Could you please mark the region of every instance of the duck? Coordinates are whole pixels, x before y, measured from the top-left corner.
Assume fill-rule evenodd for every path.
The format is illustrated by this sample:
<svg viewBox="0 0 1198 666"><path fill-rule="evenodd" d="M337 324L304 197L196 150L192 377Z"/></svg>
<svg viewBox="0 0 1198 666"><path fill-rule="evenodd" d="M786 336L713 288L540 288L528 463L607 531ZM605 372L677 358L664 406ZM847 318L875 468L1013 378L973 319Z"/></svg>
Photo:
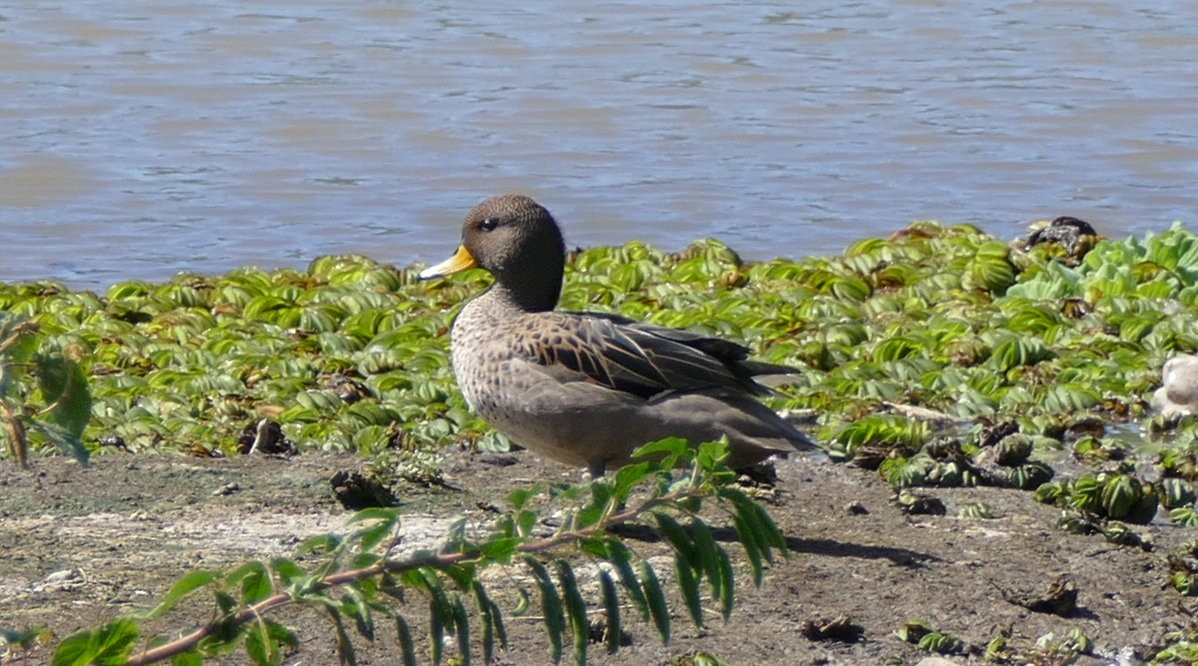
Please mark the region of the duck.
<svg viewBox="0 0 1198 666"><path fill-rule="evenodd" d="M679 436L694 445L727 437L730 452L725 464L734 469L748 468L770 457L815 449L817 445L804 433L757 399L774 392L756 378L799 373L798 368L750 360L750 348L725 339L641 322L615 314L557 310L566 264L566 247L560 227L548 210L526 195L505 194L481 201L464 217L459 248L449 259L421 271L418 278L428 281L479 266L495 278L491 285L464 304L451 327L451 363L459 386L470 408L512 441L537 454L570 465L583 467L595 478L631 461L631 453L642 444Z"/></svg>

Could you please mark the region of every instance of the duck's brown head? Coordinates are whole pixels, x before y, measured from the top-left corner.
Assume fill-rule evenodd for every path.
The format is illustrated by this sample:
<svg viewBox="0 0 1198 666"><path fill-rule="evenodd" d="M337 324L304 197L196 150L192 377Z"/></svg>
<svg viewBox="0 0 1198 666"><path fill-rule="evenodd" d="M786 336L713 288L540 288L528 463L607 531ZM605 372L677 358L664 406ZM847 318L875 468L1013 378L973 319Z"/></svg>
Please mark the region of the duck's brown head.
<svg viewBox="0 0 1198 666"><path fill-rule="evenodd" d="M420 273L421 280L439 277L474 267L481 267L496 277L496 286L525 311L542 311L554 309L559 298L565 261L565 244L557 224L549 211L525 195L506 194L484 200L470 211L463 224L461 245L451 258Z"/></svg>

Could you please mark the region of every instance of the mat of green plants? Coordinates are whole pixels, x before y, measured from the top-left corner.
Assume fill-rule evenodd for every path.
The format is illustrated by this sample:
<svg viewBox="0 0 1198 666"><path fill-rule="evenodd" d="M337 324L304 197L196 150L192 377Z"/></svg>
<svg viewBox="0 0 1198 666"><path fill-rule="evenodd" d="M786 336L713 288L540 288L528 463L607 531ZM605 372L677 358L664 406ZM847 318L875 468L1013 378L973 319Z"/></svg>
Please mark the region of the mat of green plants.
<svg viewBox="0 0 1198 666"><path fill-rule="evenodd" d="M700 241L675 254L638 244L571 252L562 308L611 312L742 341L762 359L802 369L767 400L818 439L824 451L775 463L777 480L753 486L787 538L792 553L767 570L761 587L741 583L730 622L714 617L701 631L680 619L667 646L648 625L628 622L626 646L612 656L592 649L591 664L687 664L713 656L732 664L915 664L937 651L955 663L1109 664L1191 663L1198 658L1198 526L1193 481L1198 475L1198 419L1157 414L1150 403L1166 359L1198 350L1198 238L1179 225L1145 237L1027 248L969 227L920 222L886 239L865 239L836 256L748 263L717 241ZM350 515L329 481L337 472L358 471L394 493L413 543L434 543L456 516L484 527L514 488L582 479L579 471L516 449L470 413L455 386L447 352L449 327L460 304L489 281L483 272L422 284L416 266L399 269L359 257L324 257L302 270L239 269L223 276L179 275L167 283L125 282L96 294L45 282L0 285L0 307L8 321L32 321L38 358L59 358L86 380L91 410L78 438L91 458L86 468L58 449L62 435L51 422L67 391L13 365L6 370L2 399L29 420L30 470L0 458L0 630L46 627L41 644L10 657L46 663L57 639L152 606L185 573L287 554L307 536L344 530ZM301 638L284 663L337 663L328 617L291 608L280 616ZM549 664L544 630L534 613L508 619L509 645L496 664ZM384 635L355 641L359 663L395 663L395 641ZM153 621L146 631L178 635L208 620L202 607ZM489 581L495 597L516 607L520 579ZM631 534L628 545L650 559L669 550L648 536ZM749 566L728 542L738 573ZM242 653L212 663L247 663Z"/></svg>

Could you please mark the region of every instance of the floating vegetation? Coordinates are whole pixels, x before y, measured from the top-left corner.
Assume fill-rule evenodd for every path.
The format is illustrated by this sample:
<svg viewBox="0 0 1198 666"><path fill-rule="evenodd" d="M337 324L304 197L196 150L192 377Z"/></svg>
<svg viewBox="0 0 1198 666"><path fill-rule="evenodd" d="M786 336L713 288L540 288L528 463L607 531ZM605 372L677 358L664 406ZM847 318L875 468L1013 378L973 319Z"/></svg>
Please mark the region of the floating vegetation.
<svg viewBox="0 0 1198 666"><path fill-rule="evenodd" d="M914 618L908 620L897 630L896 634L899 639L905 642L916 644L919 649L942 654L962 653L966 648L963 642L947 633L937 631L930 623L925 620Z"/></svg>
<svg viewBox="0 0 1198 666"><path fill-rule="evenodd" d="M763 361L796 365L805 371L781 387L773 406L819 414L814 433L833 458L875 469L896 486L1002 485L1041 491L1042 499L1100 518L1139 521L1162 505L1179 524L1196 523L1192 481L1198 477L1198 416L1154 415L1149 402L1167 359L1198 350L1198 238L1178 225L1158 234L1118 241L1042 233L1036 243L1007 244L970 226L918 222L888 239L864 239L835 256L747 263L719 242L704 240L671 254L640 243L571 252L561 304L564 309L609 311L667 326L694 329L746 342ZM454 383L447 352L449 328L458 306L487 283L482 271L454 281L418 282L414 268L397 269L354 255L317 258L306 270L242 268L218 277L182 274L165 283L124 282L100 294L43 282L0 285L0 311L37 325L39 353L73 359L91 389L91 418L79 439L95 455L122 449L230 456L245 448L245 436L266 421L279 427L272 439L306 450L356 451L375 458L388 451L432 451L451 444L501 451L508 444L468 410ZM1129 444L1114 428L1144 423L1148 444ZM34 454L54 449L52 439L30 431L27 444ZM19 376L24 394L37 395L33 377ZM1000 426L1010 431L990 442L986 430ZM1062 464L1081 473L1059 480Z"/></svg>

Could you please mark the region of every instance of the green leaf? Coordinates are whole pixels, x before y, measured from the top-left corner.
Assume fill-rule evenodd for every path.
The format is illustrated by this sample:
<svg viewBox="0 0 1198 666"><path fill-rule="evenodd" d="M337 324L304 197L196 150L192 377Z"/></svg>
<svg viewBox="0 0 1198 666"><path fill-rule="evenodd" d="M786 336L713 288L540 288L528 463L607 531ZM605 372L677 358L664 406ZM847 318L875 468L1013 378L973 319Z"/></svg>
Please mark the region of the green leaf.
<svg viewBox="0 0 1198 666"><path fill-rule="evenodd" d="M290 559L281 557L272 560L271 566L278 576L282 585L289 593L295 594L301 591L296 589L296 585L307 580L307 572L302 569L297 563Z"/></svg>
<svg viewBox="0 0 1198 666"><path fill-rule="evenodd" d="M204 657L198 651L190 651L181 653L171 656L171 666L203 666L204 662Z"/></svg>
<svg viewBox="0 0 1198 666"><path fill-rule="evenodd" d="M677 466L679 460L689 455L690 451L690 444L685 438L673 437L646 444L634 450L632 454L632 458L655 458L660 457L660 468L669 469Z"/></svg>
<svg viewBox="0 0 1198 666"><path fill-rule="evenodd" d="M758 540L756 532L745 517L738 513L734 517L734 523L739 539L749 560L754 584L759 588L763 582L764 558L762 552L762 547Z"/></svg>
<svg viewBox="0 0 1198 666"><path fill-rule="evenodd" d="M138 625L131 619L120 619L103 625L94 630L77 633L63 640L57 648L50 666L115 666L126 663L134 647L139 635Z"/></svg>
<svg viewBox="0 0 1198 666"><path fill-rule="evenodd" d="M336 609L332 608L326 609L334 627L336 638L336 645L338 653L338 662L343 666L356 666L356 653L349 635L343 623L342 617Z"/></svg>
<svg viewBox="0 0 1198 666"><path fill-rule="evenodd" d="M140 619L152 619L160 616L171 609L182 599L198 589L212 584L219 579L215 572L204 570L198 570L189 573L174 583L162 600L157 606L142 614Z"/></svg>
<svg viewBox="0 0 1198 666"><path fill-rule="evenodd" d="M646 461L622 466L614 476L613 494L619 501L626 501L631 490L649 475L652 465Z"/></svg>
<svg viewBox="0 0 1198 666"><path fill-rule="evenodd" d="M479 616L482 626L483 663L488 665L492 663L494 648L494 621L493 612L496 608L482 585L476 580L471 583L471 589L478 607Z"/></svg>
<svg viewBox="0 0 1198 666"><path fill-rule="evenodd" d="M575 665L582 665L586 663L589 638L589 627L585 603L579 590L577 581L573 571L569 564L564 560L559 559L555 561L559 584L565 597L567 614L570 621L573 643L573 656Z"/></svg>
<svg viewBox="0 0 1198 666"><path fill-rule="evenodd" d="M518 551L519 546L528 540L523 537L497 537L484 542L478 546L480 554L483 558L489 561L499 563L506 563L511 561L511 559Z"/></svg>
<svg viewBox="0 0 1198 666"><path fill-rule="evenodd" d="M417 662L415 654L415 649L410 630L404 618L395 613L394 618L396 623L397 639L399 643L402 660L404 666L416 666Z"/></svg>
<svg viewBox="0 0 1198 666"><path fill-rule="evenodd" d="M611 576L606 570L600 570L599 575L606 622L605 643L606 649L609 654L613 654L618 650L622 636L621 618L619 607L619 600L616 585Z"/></svg>
<svg viewBox="0 0 1198 666"><path fill-rule="evenodd" d="M727 499L733 503L739 532L741 524L753 532L755 542L767 562L774 563L772 549L778 550L784 556L788 550L785 537L778 529L772 518L761 506L739 490L734 488L721 488L719 492L720 499ZM741 535L743 543L744 535Z"/></svg>
<svg viewBox="0 0 1198 666"><path fill-rule="evenodd" d="M344 593L341 611L354 619L356 628L359 634L372 641L375 637L375 626L370 605L361 589L353 585L343 587Z"/></svg>
<svg viewBox="0 0 1198 666"><path fill-rule="evenodd" d="M51 420L76 438L80 437L90 419L91 397L86 378L79 364L59 353L37 355L37 372L39 387L47 406L54 405L49 413Z"/></svg>
<svg viewBox="0 0 1198 666"><path fill-rule="evenodd" d="M272 582L267 572L265 564L259 561L251 561L245 563L226 575L225 580L228 585L240 585L243 604L251 605L271 595L274 591Z"/></svg>
<svg viewBox="0 0 1198 666"><path fill-rule="evenodd" d="M542 605L542 613L548 637L550 642L551 656L554 663L560 663L563 647L563 634L565 630L565 622L562 601L545 566L532 556L525 556L524 561L531 570L541 593Z"/></svg>
<svg viewBox="0 0 1198 666"><path fill-rule="evenodd" d="M35 419L30 421L28 425L40 433L60 450L71 456L84 465L88 464L89 453L81 439L56 423L41 419Z"/></svg>
<svg viewBox="0 0 1198 666"><path fill-rule="evenodd" d="M721 605L721 613L724 620L727 621L731 614L733 608L735 597L734 574L733 567L730 558L726 549L720 547L719 552L720 575L721 580L719 600Z"/></svg>
<svg viewBox="0 0 1198 666"><path fill-rule="evenodd" d="M494 622L495 628L495 634L501 646L506 649L508 646L508 639L501 609L498 606L494 601L489 601L490 615Z"/></svg>
<svg viewBox="0 0 1198 666"><path fill-rule="evenodd" d="M613 538L606 541L605 546L609 561L617 573L621 584L625 589L634 605L644 620L649 620L649 607L639 581L631 565L631 552L624 543L617 539Z"/></svg>
<svg viewBox="0 0 1198 666"><path fill-rule="evenodd" d="M659 581L654 571L647 561L641 561L641 582L651 617L663 643L668 643L670 636L670 621L669 610Z"/></svg>
<svg viewBox="0 0 1198 666"><path fill-rule="evenodd" d="M728 438L723 435L719 440L701 443L697 450L696 459L697 463L701 469L710 472L716 470L727 461L730 454Z"/></svg>
<svg viewBox="0 0 1198 666"><path fill-rule="evenodd" d="M363 551L373 551L386 539L391 536L399 520L399 513L397 509L376 507L362 510L357 513L351 518L350 523L354 524L366 522L375 523L364 528L355 534L359 541L359 548Z"/></svg>
<svg viewBox="0 0 1198 666"><path fill-rule="evenodd" d="M703 620L700 593L700 583L695 577L694 571L690 564L680 552L675 552L675 568L678 584L686 607L694 624L698 627L703 628Z"/></svg>
<svg viewBox="0 0 1198 666"><path fill-rule="evenodd" d="M277 645L272 641L265 623L260 621L251 624L248 628L245 639L246 653L257 666L274 666L281 663L282 657Z"/></svg>
<svg viewBox="0 0 1198 666"><path fill-rule="evenodd" d="M430 641L430 656L434 664L439 664L443 657L443 649L442 640L448 628L453 626L453 611L445 594L438 581L433 574L421 571L421 575L426 582L426 588L429 593L430 615L430 627L429 631Z"/></svg>
<svg viewBox="0 0 1198 666"><path fill-rule="evenodd" d="M700 560L694 544L684 528L672 517L663 512L657 511L653 514L658 524L658 531L683 559L692 570L697 570L701 568Z"/></svg>
<svg viewBox="0 0 1198 666"><path fill-rule="evenodd" d="M331 552L339 548L342 542L341 538L337 536L328 534L314 536L307 539L297 548L297 554L301 555L306 554L318 554Z"/></svg>
<svg viewBox="0 0 1198 666"><path fill-rule="evenodd" d="M715 543L715 538L710 527L706 523L697 518L690 521L690 532L694 541L696 554L701 565L700 569L707 578L708 585L712 588L712 598L720 599L720 589L725 582L720 569L720 557L721 547Z"/></svg>
<svg viewBox="0 0 1198 666"><path fill-rule="evenodd" d="M468 614L459 595L453 594L451 598L451 608L456 632L460 662L461 666L470 666L471 660Z"/></svg>

